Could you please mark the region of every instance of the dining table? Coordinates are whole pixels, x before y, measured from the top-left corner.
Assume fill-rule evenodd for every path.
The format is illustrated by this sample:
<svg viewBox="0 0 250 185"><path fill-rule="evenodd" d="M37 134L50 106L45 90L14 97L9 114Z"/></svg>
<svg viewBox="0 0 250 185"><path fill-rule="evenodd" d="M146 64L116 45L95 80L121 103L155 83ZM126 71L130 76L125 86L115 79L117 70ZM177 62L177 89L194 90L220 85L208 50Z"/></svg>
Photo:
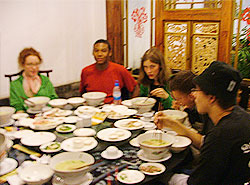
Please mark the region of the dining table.
<svg viewBox="0 0 250 185"><path fill-rule="evenodd" d="M125 140L112 142L101 139L95 135L94 137L98 143L94 148L85 152L90 154L95 158L95 163L90 166L89 172L93 177L92 181L87 184L104 185L120 185L125 184L120 182L117 178L117 174L123 170L129 169L132 170L140 170L139 166L146 161L138 157L138 152L140 151L140 147L136 146L132 146L129 141L147 131L144 129L137 129L133 130L130 130L131 136ZM170 158L159 162L166 167L166 170L162 173L158 175L145 175L145 178L140 182L135 184L143 184L147 185L154 184L161 179L170 175L174 171L179 168L188 163L192 160L192 155L191 148L187 147L186 149L180 152L176 153L172 152ZM26 146L20 142L20 139L13 139L13 145L10 149L8 153L8 157L16 160L19 166L25 161L30 160L34 160L33 156L19 150L14 146L22 146L30 150L42 155L49 155L41 151L38 146ZM104 159L100 154L109 146L115 146L123 152L123 156L118 159ZM104 129L111 128L115 128L114 123L119 119L109 119L107 116L101 123L95 124L88 128L94 129L97 133ZM45 131L55 133L57 142L61 142L69 138L75 137L72 132L68 133L60 133L54 128ZM13 126L9 126L8 129L20 130L21 129L28 129L22 126L15 126L15 123ZM136 114L127 117L133 119L140 119L141 115ZM50 153L49 156L52 157L59 153L64 152L64 149L54 153ZM56 177L55 176L45 185L51 185ZM0 177L0 179L4 185L10 184L6 181L3 181L3 178ZM10 176L15 173L11 172L4 176ZM29 114L29 117L34 117L36 114Z"/></svg>

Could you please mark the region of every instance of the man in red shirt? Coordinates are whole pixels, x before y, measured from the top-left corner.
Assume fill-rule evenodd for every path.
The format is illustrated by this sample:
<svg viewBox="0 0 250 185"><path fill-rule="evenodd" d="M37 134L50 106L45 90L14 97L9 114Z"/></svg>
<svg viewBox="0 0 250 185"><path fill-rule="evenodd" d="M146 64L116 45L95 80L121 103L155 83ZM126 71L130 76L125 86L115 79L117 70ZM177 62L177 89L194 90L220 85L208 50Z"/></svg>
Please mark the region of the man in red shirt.
<svg viewBox="0 0 250 185"><path fill-rule="evenodd" d="M121 89L124 87L132 94L137 83L130 73L122 65L111 62L109 58L112 54L110 43L106 40L100 39L94 43L93 51L93 55L96 61L95 63L88 66L82 69L80 87L80 93L82 94L86 92L93 92L95 91L108 93L104 103L112 103L113 99L112 95L115 82L115 80L119 80L119 85Z"/></svg>

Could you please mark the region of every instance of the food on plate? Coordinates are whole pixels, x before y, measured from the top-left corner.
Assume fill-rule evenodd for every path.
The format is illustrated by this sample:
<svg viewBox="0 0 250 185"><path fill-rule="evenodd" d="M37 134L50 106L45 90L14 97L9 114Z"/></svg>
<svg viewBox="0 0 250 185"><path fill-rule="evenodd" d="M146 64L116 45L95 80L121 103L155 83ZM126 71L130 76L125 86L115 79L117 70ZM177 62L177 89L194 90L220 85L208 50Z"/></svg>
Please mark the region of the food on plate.
<svg viewBox="0 0 250 185"><path fill-rule="evenodd" d="M143 141L142 140L142 144L150 145L153 146L157 146L168 145L169 143L163 140L159 139L151 139Z"/></svg>
<svg viewBox="0 0 250 185"><path fill-rule="evenodd" d="M146 166L141 166L140 169L141 170L145 172L152 173L161 172L162 170L162 169L156 166L152 165L144 165Z"/></svg>
<svg viewBox="0 0 250 185"><path fill-rule="evenodd" d="M51 124L55 123L50 120L44 119L40 119L42 120L37 120L33 122L33 125L43 125Z"/></svg>
<svg viewBox="0 0 250 185"><path fill-rule="evenodd" d="M79 169L84 167L88 164L87 163L81 160L65 160L67 161L63 161L59 163L55 166L55 169L58 170L69 171Z"/></svg>
<svg viewBox="0 0 250 185"><path fill-rule="evenodd" d="M59 130L62 131L68 131L72 129L72 127L67 125L63 125L59 127Z"/></svg>
<svg viewBox="0 0 250 185"><path fill-rule="evenodd" d="M122 114L114 111L110 111L109 114L108 118L111 119L120 119L129 117L129 115Z"/></svg>
<svg viewBox="0 0 250 185"><path fill-rule="evenodd" d="M56 150L60 148L60 143L56 142L54 142L50 144L45 147L44 150Z"/></svg>
<svg viewBox="0 0 250 185"><path fill-rule="evenodd" d="M142 125L143 124L137 121L131 121L126 123L125 124L124 122L122 126L130 128L133 127L138 127Z"/></svg>
<svg viewBox="0 0 250 185"><path fill-rule="evenodd" d="M54 108L49 111L45 113L44 112L44 116L49 117L53 117L68 116L69 114L69 110L63 110L59 108Z"/></svg>

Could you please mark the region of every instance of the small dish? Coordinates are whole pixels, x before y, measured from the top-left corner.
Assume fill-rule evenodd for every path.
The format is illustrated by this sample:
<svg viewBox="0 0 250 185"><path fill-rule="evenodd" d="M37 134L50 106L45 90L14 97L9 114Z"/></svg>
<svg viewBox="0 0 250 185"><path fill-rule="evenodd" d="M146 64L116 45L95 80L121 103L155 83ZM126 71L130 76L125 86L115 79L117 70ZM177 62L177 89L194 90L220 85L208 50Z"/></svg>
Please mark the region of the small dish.
<svg viewBox="0 0 250 185"><path fill-rule="evenodd" d="M144 180L145 176L143 173L137 170L124 170L120 172L117 175L117 177L118 181L119 181L126 184L135 184L140 182Z"/></svg>
<svg viewBox="0 0 250 185"><path fill-rule="evenodd" d="M141 170L144 174L149 175L158 175L162 173L166 170L166 167L163 165L159 163L144 163L139 166L140 172Z"/></svg>
<svg viewBox="0 0 250 185"><path fill-rule="evenodd" d="M91 136L95 136L96 135L96 131L94 129L88 128L80 128L75 130L74 130L73 134L76 136L82 137Z"/></svg>
<svg viewBox="0 0 250 185"><path fill-rule="evenodd" d="M77 116L69 116L64 118L64 122L67 123L73 124L82 119Z"/></svg>
<svg viewBox="0 0 250 185"><path fill-rule="evenodd" d="M101 153L101 156L106 159L111 159L109 160L113 159L117 159L123 156L123 152L116 147L114 146L109 146L108 148Z"/></svg>
<svg viewBox="0 0 250 185"><path fill-rule="evenodd" d="M0 176L1 176L10 172L14 170L18 165L18 163L15 159L11 158L4 158L6 159L2 159L4 160L0 162Z"/></svg>
<svg viewBox="0 0 250 185"><path fill-rule="evenodd" d="M20 131L16 131L14 134L14 137L17 139L21 139L21 138L30 136L30 135L34 134L34 131L30 130L18 130Z"/></svg>
<svg viewBox="0 0 250 185"><path fill-rule="evenodd" d="M81 152L88 151L96 147L98 143L93 137L74 137L67 139L62 142L61 144L61 148L66 151L71 152Z"/></svg>
<svg viewBox="0 0 250 185"><path fill-rule="evenodd" d="M71 124L62 124L56 127L56 131L62 133L66 133L73 132L76 128L76 126Z"/></svg>
<svg viewBox="0 0 250 185"><path fill-rule="evenodd" d="M158 160L157 158L157 160L155 159L156 160L146 158L144 154L143 155L143 150L142 149L138 151L137 154L138 158L144 161L151 162L162 162L167 160L171 158L172 156L172 155L169 151L167 154L164 158Z"/></svg>
<svg viewBox="0 0 250 185"><path fill-rule="evenodd" d="M56 139L56 135L50 132L35 132L35 133L27 137L25 137L21 138L21 143L27 146L39 146L45 143L51 142L55 140Z"/></svg>
<svg viewBox="0 0 250 185"><path fill-rule="evenodd" d="M133 139L129 141L130 145L134 146L135 147L140 147L137 136L136 138L133 138Z"/></svg>
<svg viewBox="0 0 250 185"><path fill-rule="evenodd" d="M52 153L57 152L61 150L61 144L58 142L51 142L43 144L38 148L43 152L48 153Z"/></svg>
<svg viewBox="0 0 250 185"><path fill-rule="evenodd" d="M12 115L12 119L19 120L20 119L27 118L29 115L26 113L16 113Z"/></svg>
<svg viewBox="0 0 250 185"><path fill-rule="evenodd" d="M128 130L135 130L143 128L145 123L143 121L136 119L125 119L117 121L114 124L115 127Z"/></svg>

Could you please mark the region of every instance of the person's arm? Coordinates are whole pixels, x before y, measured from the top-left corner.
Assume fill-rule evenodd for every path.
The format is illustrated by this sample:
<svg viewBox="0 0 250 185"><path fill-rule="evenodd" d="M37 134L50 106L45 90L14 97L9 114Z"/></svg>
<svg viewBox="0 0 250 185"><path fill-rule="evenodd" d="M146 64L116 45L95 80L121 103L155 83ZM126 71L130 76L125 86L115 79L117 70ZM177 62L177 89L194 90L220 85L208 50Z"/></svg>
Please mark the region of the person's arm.
<svg viewBox="0 0 250 185"><path fill-rule="evenodd" d="M10 99L10 105L14 107L16 110L16 111L20 112L18 111L23 111L25 110L24 103L23 99L19 96L21 96L20 91L22 89L18 88L17 87L18 84L16 82L14 85L13 81L11 84L10 82L10 96L9 101Z"/></svg>
<svg viewBox="0 0 250 185"><path fill-rule="evenodd" d="M140 96L140 88L138 84L137 84L134 89L134 90L132 94L132 98Z"/></svg>
<svg viewBox="0 0 250 185"><path fill-rule="evenodd" d="M200 148L203 142L203 136L195 131L196 130L191 129L187 127L183 124L180 122L176 120L174 120L166 116L161 112L160 111L157 115L156 113L155 119L154 121L157 127L161 129L165 127L166 127L170 128L176 132L180 135L185 136L191 139L192 141L192 143L195 147Z"/></svg>

